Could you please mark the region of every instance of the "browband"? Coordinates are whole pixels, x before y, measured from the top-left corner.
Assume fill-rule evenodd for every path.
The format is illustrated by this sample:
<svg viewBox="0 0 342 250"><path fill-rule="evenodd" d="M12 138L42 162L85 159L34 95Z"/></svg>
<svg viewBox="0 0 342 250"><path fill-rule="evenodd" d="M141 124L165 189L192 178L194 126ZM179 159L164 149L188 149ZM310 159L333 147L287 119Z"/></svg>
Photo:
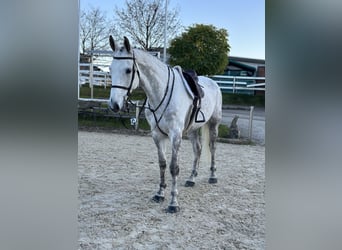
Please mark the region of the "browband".
<svg viewBox="0 0 342 250"><path fill-rule="evenodd" d="M132 57L117 57L113 56L113 59L122 60L129 60L127 59L131 60L134 60L136 58Z"/></svg>

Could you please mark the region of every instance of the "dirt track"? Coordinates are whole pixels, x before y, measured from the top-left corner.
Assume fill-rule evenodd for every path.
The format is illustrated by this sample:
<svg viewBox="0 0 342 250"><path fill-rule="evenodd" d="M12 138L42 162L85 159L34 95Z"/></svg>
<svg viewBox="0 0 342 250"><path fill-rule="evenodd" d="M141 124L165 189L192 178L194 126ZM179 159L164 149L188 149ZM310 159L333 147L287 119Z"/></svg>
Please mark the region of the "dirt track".
<svg viewBox="0 0 342 250"><path fill-rule="evenodd" d="M265 212L264 189L265 146L249 146L218 143L217 150L217 175L219 179L217 184L208 184L209 167L200 167L195 187L184 187L185 180L190 175L192 164L192 148L189 140L183 140L180 156L180 172L178 184L180 212L176 214L171 214L164 212L170 200L171 177L168 171L166 177L168 186L165 201L159 204L150 200L159 187L159 170L156 149L150 136L125 135L117 133L104 133L79 131L78 135L79 195L80 204L79 215L79 249L265 249Z"/></svg>

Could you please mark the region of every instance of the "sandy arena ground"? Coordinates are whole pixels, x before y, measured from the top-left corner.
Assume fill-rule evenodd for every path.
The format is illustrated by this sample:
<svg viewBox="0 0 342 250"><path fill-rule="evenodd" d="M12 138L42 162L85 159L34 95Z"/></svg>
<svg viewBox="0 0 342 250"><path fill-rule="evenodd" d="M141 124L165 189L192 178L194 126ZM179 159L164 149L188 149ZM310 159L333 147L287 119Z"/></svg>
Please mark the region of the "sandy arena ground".
<svg viewBox="0 0 342 250"><path fill-rule="evenodd" d="M151 137L116 133L79 131L78 135L79 207L79 249L265 249L265 162L265 146L252 146L217 143L217 168L218 184L208 184L209 167L200 166L198 177L194 187L185 187L184 184L191 171L193 155L190 141L183 139L180 156L180 173L178 181L180 212L176 214L165 213L170 199L171 176L168 170L166 174L167 186L165 201L161 203L154 203L151 199L159 187L159 169L156 148Z"/></svg>

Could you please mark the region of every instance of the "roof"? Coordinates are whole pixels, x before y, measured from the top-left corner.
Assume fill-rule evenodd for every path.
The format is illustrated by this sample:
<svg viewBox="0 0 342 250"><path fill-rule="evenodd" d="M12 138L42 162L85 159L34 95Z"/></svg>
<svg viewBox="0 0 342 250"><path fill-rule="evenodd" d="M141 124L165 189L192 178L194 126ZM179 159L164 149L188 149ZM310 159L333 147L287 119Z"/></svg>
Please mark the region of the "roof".
<svg viewBox="0 0 342 250"><path fill-rule="evenodd" d="M251 71L253 74L256 70L256 67L251 66L247 64L234 60L230 58L229 59L228 67L230 66L234 66L242 69L247 71Z"/></svg>
<svg viewBox="0 0 342 250"><path fill-rule="evenodd" d="M229 56L229 60L230 60L246 63L258 64L265 65L265 59L261 59L247 58L241 57Z"/></svg>

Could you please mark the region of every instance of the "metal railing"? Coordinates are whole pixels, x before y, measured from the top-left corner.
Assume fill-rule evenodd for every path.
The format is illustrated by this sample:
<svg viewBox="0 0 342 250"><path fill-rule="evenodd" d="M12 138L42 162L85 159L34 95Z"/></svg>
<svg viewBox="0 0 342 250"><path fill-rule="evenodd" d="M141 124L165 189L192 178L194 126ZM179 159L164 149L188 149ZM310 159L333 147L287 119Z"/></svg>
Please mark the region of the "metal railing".
<svg viewBox="0 0 342 250"><path fill-rule="evenodd" d="M265 77L258 77L236 76L218 75L214 75L210 77L210 78L216 81L220 87L221 91L225 92L238 93L254 94L254 91L265 91Z"/></svg>

